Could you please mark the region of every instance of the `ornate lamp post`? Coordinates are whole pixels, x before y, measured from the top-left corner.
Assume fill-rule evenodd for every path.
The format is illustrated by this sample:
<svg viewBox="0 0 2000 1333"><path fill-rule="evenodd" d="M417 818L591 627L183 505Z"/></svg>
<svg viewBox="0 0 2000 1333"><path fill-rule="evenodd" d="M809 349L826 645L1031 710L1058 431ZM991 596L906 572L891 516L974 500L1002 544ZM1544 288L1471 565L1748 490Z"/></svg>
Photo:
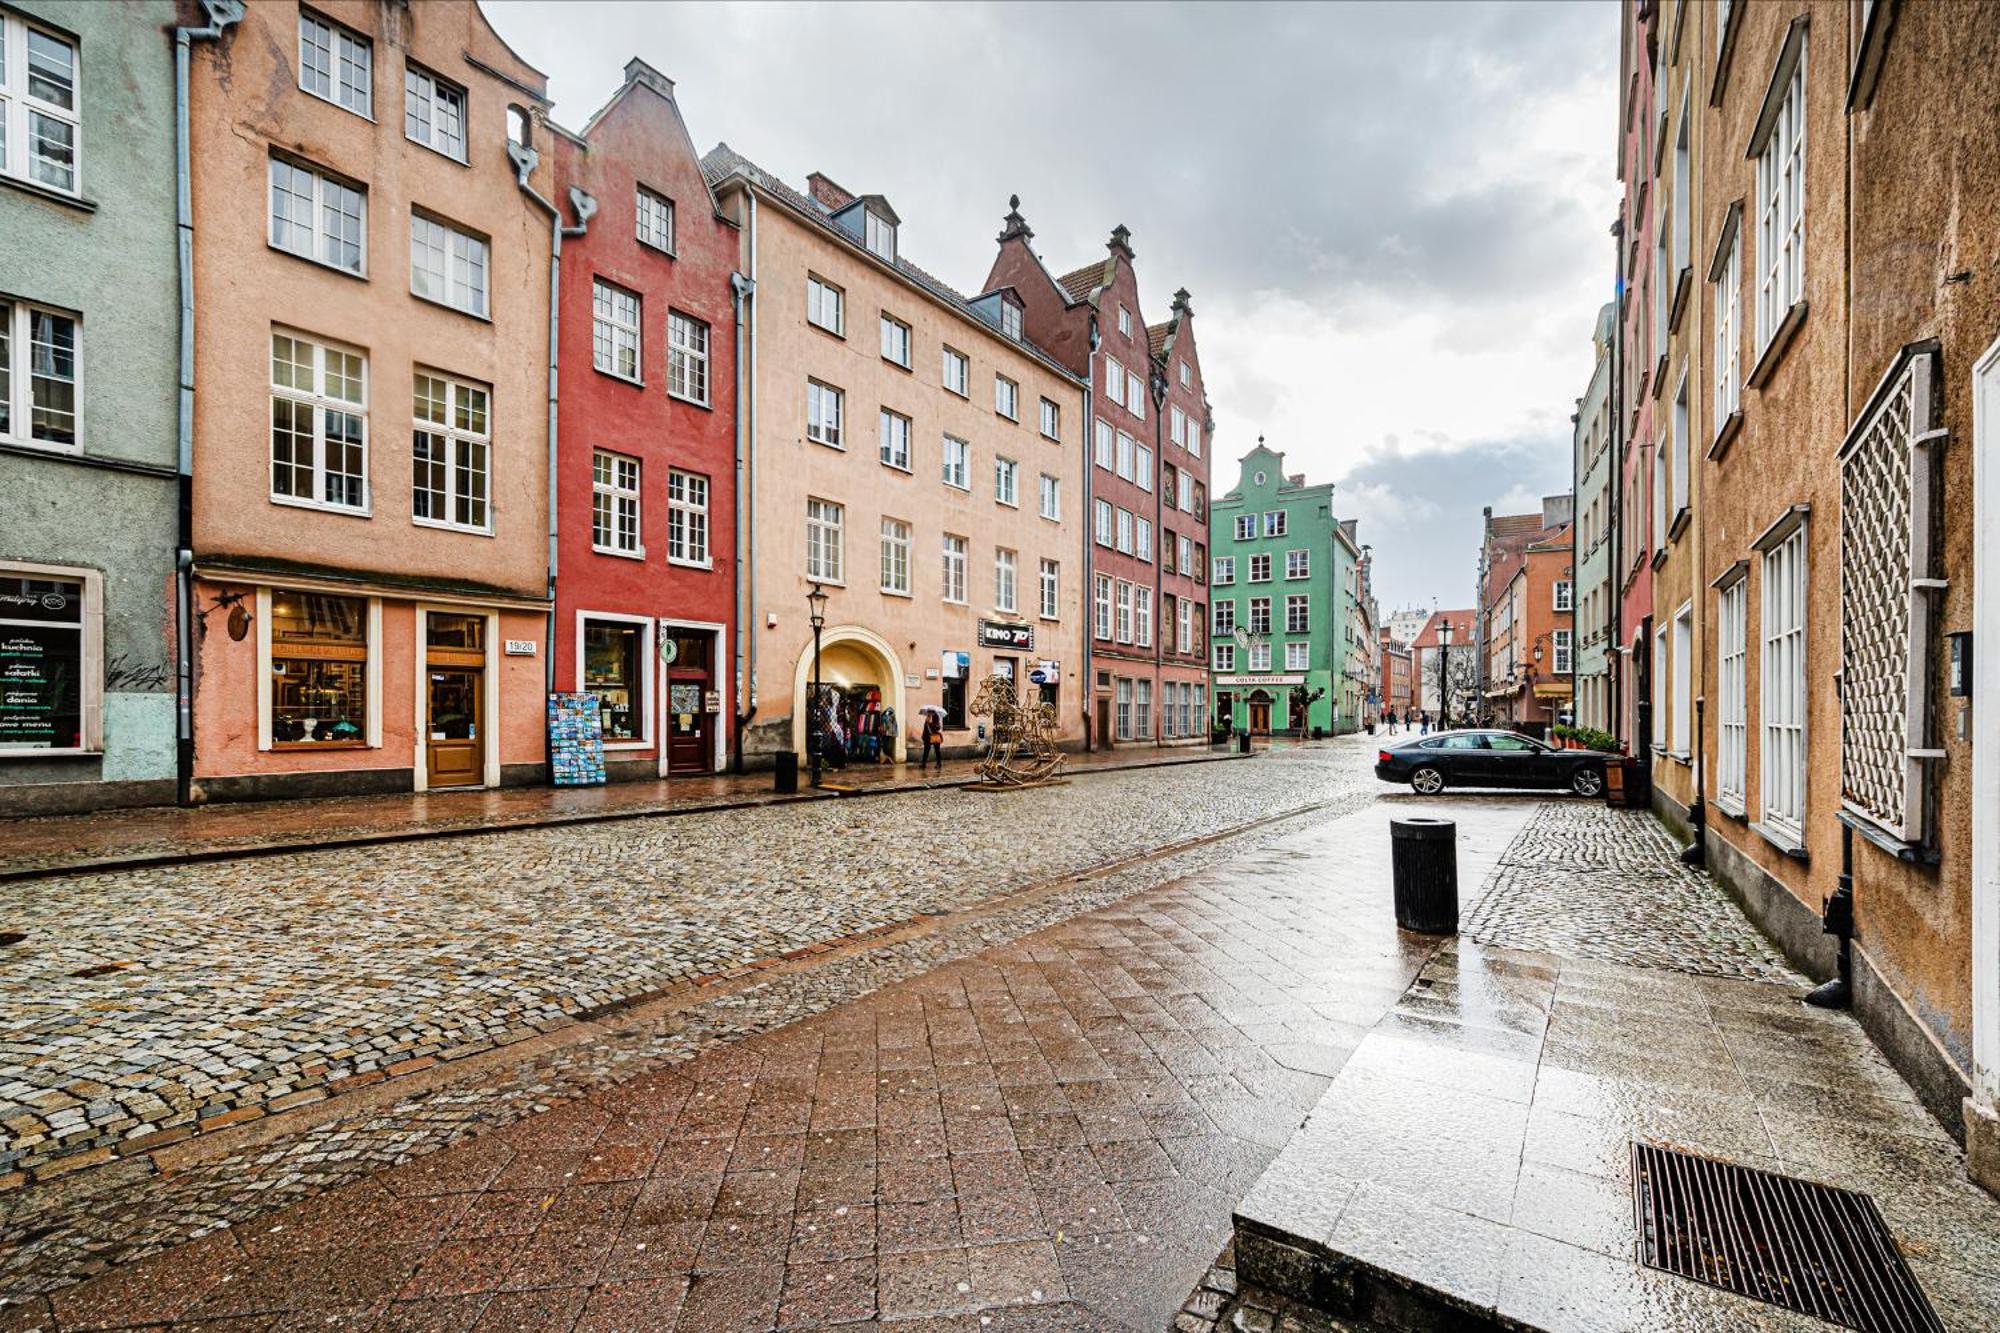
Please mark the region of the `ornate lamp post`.
<svg viewBox="0 0 2000 1333"><path fill-rule="evenodd" d="M825 618L824 612L828 597L819 582L815 582L808 593L809 619L813 634L814 652L813 691L808 714L809 727L810 777L811 785L816 788L821 785L822 761L823 698L821 676L821 641Z"/></svg>
<svg viewBox="0 0 2000 1333"><path fill-rule="evenodd" d="M1439 626L1440 653L1439 680L1440 695L1439 730L1443 730L1449 715L1448 674L1449 652L1452 635L1452 626L1447 618Z"/></svg>

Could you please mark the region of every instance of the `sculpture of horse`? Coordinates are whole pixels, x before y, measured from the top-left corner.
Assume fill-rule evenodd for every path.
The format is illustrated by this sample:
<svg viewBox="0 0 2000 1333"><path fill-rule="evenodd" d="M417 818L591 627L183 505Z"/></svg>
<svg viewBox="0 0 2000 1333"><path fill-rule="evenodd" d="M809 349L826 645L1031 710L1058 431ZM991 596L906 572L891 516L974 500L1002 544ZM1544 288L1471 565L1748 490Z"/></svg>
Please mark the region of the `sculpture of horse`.
<svg viewBox="0 0 2000 1333"><path fill-rule="evenodd" d="M994 674L983 683L969 708L972 715L992 717L988 748L975 769L984 782L999 787L1023 786L1052 781L1060 775L1066 758L1056 744L1056 715L1054 706L1040 700L1023 704L1018 698L1011 678Z"/></svg>

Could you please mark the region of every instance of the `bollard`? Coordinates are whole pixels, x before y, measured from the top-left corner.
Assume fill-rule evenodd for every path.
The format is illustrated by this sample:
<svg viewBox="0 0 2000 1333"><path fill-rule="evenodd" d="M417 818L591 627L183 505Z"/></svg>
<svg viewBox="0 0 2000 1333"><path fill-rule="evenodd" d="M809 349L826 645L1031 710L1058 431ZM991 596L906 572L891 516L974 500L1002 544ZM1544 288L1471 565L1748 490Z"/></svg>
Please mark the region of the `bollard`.
<svg viewBox="0 0 2000 1333"><path fill-rule="evenodd" d="M1252 747L1252 735L1246 730L1238 733L1238 751L1242 754L1250 754Z"/></svg>
<svg viewBox="0 0 2000 1333"><path fill-rule="evenodd" d="M797 751L781 750L775 754L774 789L779 794L792 794L797 792L799 763Z"/></svg>
<svg viewBox="0 0 2000 1333"><path fill-rule="evenodd" d="M1393 892L1395 915L1399 928L1429 934L1451 934L1457 931L1459 912L1454 821L1422 816L1409 816L1391 819Z"/></svg>

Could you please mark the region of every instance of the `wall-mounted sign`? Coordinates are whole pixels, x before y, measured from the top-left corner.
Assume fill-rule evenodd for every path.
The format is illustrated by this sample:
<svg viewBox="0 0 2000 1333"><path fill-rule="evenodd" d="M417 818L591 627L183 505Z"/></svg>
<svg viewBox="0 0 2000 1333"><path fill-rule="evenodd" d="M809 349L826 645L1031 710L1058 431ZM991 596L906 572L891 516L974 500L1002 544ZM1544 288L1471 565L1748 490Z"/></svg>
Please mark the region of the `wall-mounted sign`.
<svg viewBox="0 0 2000 1333"><path fill-rule="evenodd" d="M1304 673L1247 673L1217 675L1214 682L1219 686L1274 686L1300 684L1306 683Z"/></svg>
<svg viewBox="0 0 2000 1333"><path fill-rule="evenodd" d="M678 641L671 634L666 623L662 622L658 639L660 660L665 664L671 664L676 661L678 654Z"/></svg>
<svg viewBox="0 0 2000 1333"><path fill-rule="evenodd" d="M940 675L939 669L934 668L926 668L924 676L928 679L938 679ZM910 680L912 684L916 683L913 676Z"/></svg>
<svg viewBox="0 0 2000 1333"><path fill-rule="evenodd" d="M0 749L81 749L83 744L83 684L84 588L81 582L18 577L0 581Z"/></svg>
<svg viewBox="0 0 2000 1333"><path fill-rule="evenodd" d="M920 684L920 679L918 675L914 673L906 673L906 687L918 687Z"/></svg>
<svg viewBox="0 0 2000 1333"><path fill-rule="evenodd" d="M962 679L966 677L970 664L970 653L946 650L940 653L940 669L944 679Z"/></svg>
<svg viewBox="0 0 2000 1333"><path fill-rule="evenodd" d="M982 647L1028 651L1034 648L1034 627L1030 625L1017 625L981 619L978 626L979 642Z"/></svg>
<svg viewBox="0 0 2000 1333"><path fill-rule="evenodd" d="M537 643L532 640L509 639L504 641L504 650L506 656L535 656L537 649Z"/></svg>
<svg viewBox="0 0 2000 1333"><path fill-rule="evenodd" d="M704 710L709 714L720 714L722 710L722 699L720 690L708 690L704 698Z"/></svg>

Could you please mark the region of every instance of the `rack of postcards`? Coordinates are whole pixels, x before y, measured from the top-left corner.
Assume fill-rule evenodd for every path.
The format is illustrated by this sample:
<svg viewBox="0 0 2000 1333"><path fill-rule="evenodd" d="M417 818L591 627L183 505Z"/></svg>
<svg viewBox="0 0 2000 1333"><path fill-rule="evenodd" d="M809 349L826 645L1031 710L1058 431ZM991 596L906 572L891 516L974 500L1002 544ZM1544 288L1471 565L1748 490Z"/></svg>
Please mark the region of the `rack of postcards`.
<svg viewBox="0 0 2000 1333"><path fill-rule="evenodd" d="M552 785L600 785L606 782L600 701L595 694L583 692L556 692L549 695L548 718Z"/></svg>

